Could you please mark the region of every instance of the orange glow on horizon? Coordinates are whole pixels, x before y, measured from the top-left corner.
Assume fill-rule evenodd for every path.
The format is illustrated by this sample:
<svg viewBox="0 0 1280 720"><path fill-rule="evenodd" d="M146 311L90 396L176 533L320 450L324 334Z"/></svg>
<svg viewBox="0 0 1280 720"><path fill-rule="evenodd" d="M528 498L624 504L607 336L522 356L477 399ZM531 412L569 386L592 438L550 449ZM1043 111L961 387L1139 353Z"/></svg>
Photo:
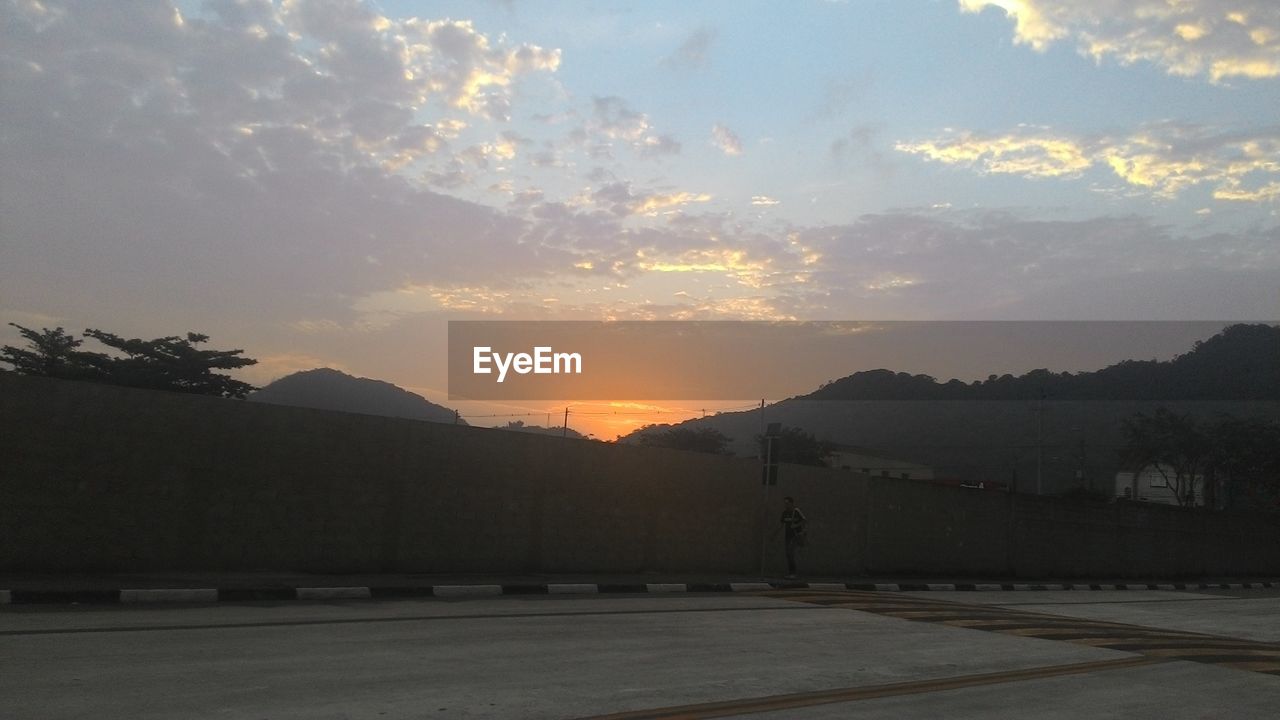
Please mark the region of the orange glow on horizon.
<svg viewBox="0 0 1280 720"><path fill-rule="evenodd" d="M669 403L623 400L601 401L552 401L522 404L475 401L449 401L445 397L432 400L458 410L460 417L470 425L478 427L501 427L511 422L520 421L529 426L563 428L567 407L569 429L594 439L611 442L647 425L658 424L674 424L722 412L739 412L757 407L760 401L674 401Z"/></svg>
<svg viewBox="0 0 1280 720"><path fill-rule="evenodd" d="M521 420L529 425L563 427L567 406L569 429L597 440L613 441L647 425L660 424L676 424L692 419L713 415L717 412L747 410L754 406L745 402L688 403L670 404L616 400L612 401L571 402L557 403L543 412L527 411L525 415L493 418L476 417L468 421L473 425L485 427L500 427L510 421ZM475 416L487 414L477 410ZM495 409L494 413L509 412Z"/></svg>

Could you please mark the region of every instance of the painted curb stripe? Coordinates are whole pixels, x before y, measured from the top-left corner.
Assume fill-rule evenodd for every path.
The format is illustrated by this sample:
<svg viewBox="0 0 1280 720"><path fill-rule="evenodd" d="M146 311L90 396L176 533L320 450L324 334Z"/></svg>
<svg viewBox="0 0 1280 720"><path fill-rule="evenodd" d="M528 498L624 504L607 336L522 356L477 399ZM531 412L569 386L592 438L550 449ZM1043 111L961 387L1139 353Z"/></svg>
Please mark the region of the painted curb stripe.
<svg viewBox="0 0 1280 720"><path fill-rule="evenodd" d="M224 588L218 590L218 601L223 602L229 601L234 602L273 601L297 600L296 588Z"/></svg>
<svg viewBox="0 0 1280 720"><path fill-rule="evenodd" d="M1005 591L1092 590L1096 591L1269 589L1280 586L1280 581L1237 583L1062 584L988 583L811 583L786 581L782 582L678 583L588 583L510 584L363 587L257 588L195 588L95 590L0 590L0 604L91 604L183 602L195 603L349 599L383 599L429 597L470 597L502 595L627 593L638 594L740 592L807 589L829 591L855 590L888 592L913 591Z"/></svg>
<svg viewBox="0 0 1280 720"><path fill-rule="evenodd" d="M75 591L39 590L12 590L10 602L14 604L113 604L119 602L120 590L79 590Z"/></svg>
<svg viewBox="0 0 1280 720"><path fill-rule="evenodd" d="M372 596L369 587L330 587L306 588L298 587L295 592L298 600L356 599L370 599Z"/></svg>
<svg viewBox="0 0 1280 720"><path fill-rule="evenodd" d="M712 592L732 592L733 590L730 583L690 583L688 586L688 592L697 592L701 593Z"/></svg>
<svg viewBox="0 0 1280 720"><path fill-rule="evenodd" d="M651 583L646 585L647 592L652 593L660 593L687 592L687 586L682 583Z"/></svg>
<svg viewBox="0 0 1280 720"><path fill-rule="evenodd" d="M546 587L548 594L593 594L599 592L597 585L584 583L576 584L563 583L565 584L548 584Z"/></svg>
<svg viewBox="0 0 1280 720"><path fill-rule="evenodd" d="M370 587L371 594L374 599L392 599L411 598L430 597L433 595L431 586L385 586L383 587Z"/></svg>
<svg viewBox="0 0 1280 720"><path fill-rule="evenodd" d="M121 589L120 594L120 603L154 603L177 602L213 603L218 601L219 591L215 589Z"/></svg>
<svg viewBox="0 0 1280 720"><path fill-rule="evenodd" d="M516 584L514 585L505 585L501 586L503 595L539 595L549 593L545 584Z"/></svg>
<svg viewBox="0 0 1280 720"><path fill-rule="evenodd" d="M643 584L611 583L602 583L597 585L599 593L647 593L647 586Z"/></svg>
<svg viewBox="0 0 1280 720"><path fill-rule="evenodd" d="M433 594L438 597L462 597L502 595L504 586L498 585L438 585L433 587Z"/></svg>

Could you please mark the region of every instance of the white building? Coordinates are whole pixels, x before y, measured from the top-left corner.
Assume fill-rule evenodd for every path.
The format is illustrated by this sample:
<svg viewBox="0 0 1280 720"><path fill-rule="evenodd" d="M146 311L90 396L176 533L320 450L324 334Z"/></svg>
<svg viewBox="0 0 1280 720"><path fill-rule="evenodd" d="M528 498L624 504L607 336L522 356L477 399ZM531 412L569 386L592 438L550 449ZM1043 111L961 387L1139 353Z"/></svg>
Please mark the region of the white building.
<svg viewBox="0 0 1280 720"><path fill-rule="evenodd" d="M908 480L932 480L936 477L931 467L910 461L886 457L873 450L851 446L836 445L826 456L824 460L828 467L862 473L867 475Z"/></svg>
<svg viewBox="0 0 1280 720"><path fill-rule="evenodd" d="M1115 479L1115 497L1120 498L1173 505L1186 505L1203 506L1205 501L1204 496L1204 479L1202 475L1178 478L1173 468L1160 464L1147 466L1138 473L1128 472L1117 472ZM1179 497L1193 499L1190 503L1179 502Z"/></svg>

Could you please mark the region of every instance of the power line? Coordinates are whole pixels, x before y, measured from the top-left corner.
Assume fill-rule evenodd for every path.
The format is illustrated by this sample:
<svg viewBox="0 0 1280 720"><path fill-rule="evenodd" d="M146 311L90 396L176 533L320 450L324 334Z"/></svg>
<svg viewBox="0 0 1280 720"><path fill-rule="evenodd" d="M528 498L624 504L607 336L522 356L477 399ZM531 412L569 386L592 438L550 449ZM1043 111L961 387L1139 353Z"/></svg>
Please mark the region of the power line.
<svg viewBox="0 0 1280 720"><path fill-rule="evenodd" d="M639 411L577 411L569 408L567 412L568 416L644 416L667 415L695 415L699 413L717 413L737 411L756 407L752 405L748 405L719 408L700 408L696 409L674 408ZM507 413L479 414L457 414L462 419L504 418L543 416L548 416L548 411L541 412Z"/></svg>

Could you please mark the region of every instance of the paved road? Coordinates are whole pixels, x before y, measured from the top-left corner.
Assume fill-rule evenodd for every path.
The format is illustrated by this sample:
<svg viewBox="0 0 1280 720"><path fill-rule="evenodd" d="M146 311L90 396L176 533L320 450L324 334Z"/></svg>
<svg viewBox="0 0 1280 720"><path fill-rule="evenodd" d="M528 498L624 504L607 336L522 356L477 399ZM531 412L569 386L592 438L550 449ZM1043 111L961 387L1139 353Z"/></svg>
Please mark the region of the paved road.
<svg viewBox="0 0 1280 720"><path fill-rule="evenodd" d="M11 607L0 612L0 718L569 718L605 716L633 718L719 717L796 718L1006 717L1273 718L1280 712L1280 591L1203 592L867 593L804 590L741 595L625 596L509 596L479 599L187 606Z"/></svg>

